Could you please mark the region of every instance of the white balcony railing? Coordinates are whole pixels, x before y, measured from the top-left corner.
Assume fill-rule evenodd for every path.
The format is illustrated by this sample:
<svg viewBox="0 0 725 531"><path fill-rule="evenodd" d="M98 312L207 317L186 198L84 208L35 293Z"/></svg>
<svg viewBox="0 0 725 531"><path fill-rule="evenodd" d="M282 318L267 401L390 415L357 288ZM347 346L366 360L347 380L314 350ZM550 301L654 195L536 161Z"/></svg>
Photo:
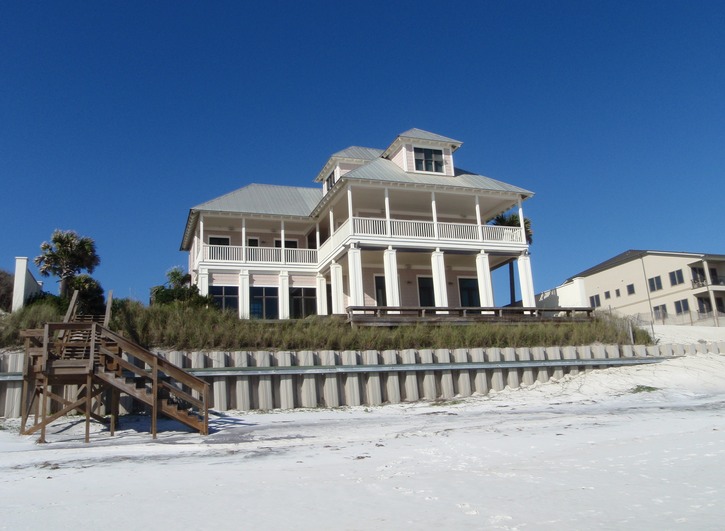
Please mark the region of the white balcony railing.
<svg viewBox="0 0 725 531"><path fill-rule="evenodd" d="M387 236L403 238L453 240L523 243L521 227L511 227L487 225L481 225L479 231L479 226L475 224L404 220L389 220L389 229L387 219L373 218L362 218L354 217L353 222L353 235L360 236Z"/></svg>
<svg viewBox="0 0 725 531"><path fill-rule="evenodd" d="M315 249L284 249L272 247L249 247L218 245L205 245L203 248L203 259L206 261L229 261L259 263L317 264L317 255L318 251Z"/></svg>
<svg viewBox="0 0 725 531"><path fill-rule="evenodd" d="M361 237L410 239L440 241L456 241L505 243L524 244L523 233L520 227L515 227L427 221L353 217L342 223L331 236L321 245L320 249L284 249L273 247L249 247L214 245L203 245L203 261L224 261L283 264L315 265L320 261L325 262L340 249L348 238L357 236Z"/></svg>

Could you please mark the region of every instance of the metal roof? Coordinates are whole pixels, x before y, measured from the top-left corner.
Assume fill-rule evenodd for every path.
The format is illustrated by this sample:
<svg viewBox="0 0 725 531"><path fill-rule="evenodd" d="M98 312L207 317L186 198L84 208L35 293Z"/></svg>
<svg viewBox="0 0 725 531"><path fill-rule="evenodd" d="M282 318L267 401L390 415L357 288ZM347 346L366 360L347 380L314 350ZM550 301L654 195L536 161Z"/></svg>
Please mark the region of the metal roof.
<svg viewBox="0 0 725 531"><path fill-rule="evenodd" d="M376 159L343 175L342 179L352 180L356 179L387 182L406 183L412 184L461 188L512 193L529 197L534 196L533 192L487 177L456 168L454 176L413 173L406 172L390 160L384 159Z"/></svg>
<svg viewBox="0 0 725 531"><path fill-rule="evenodd" d="M383 150L358 146L351 146L347 148L337 152L332 155L331 158L341 158L363 160L373 160L377 158L382 154Z"/></svg>
<svg viewBox="0 0 725 531"><path fill-rule="evenodd" d="M434 141L455 144L461 145L463 143L457 140L423 130L416 128L412 128L397 136L407 138Z"/></svg>
<svg viewBox="0 0 725 531"><path fill-rule="evenodd" d="M309 216L322 198L322 190L318 188L310 188L260 184L251 184L234 191L196 206L192 210L233 212L255 214L266 214L296 216Z"/></svg>
<svg viewBox="0 0 725 531"><path fill-rule="evenodd" d="M686 257L690 257L694 259L702 258L704 255L700 253L696 253L669 251L641 250L628 250L568 278L565 282L569 282L575 278L580 277L586 277L604 271L640 258L649 255L681 256Z"/></svg>

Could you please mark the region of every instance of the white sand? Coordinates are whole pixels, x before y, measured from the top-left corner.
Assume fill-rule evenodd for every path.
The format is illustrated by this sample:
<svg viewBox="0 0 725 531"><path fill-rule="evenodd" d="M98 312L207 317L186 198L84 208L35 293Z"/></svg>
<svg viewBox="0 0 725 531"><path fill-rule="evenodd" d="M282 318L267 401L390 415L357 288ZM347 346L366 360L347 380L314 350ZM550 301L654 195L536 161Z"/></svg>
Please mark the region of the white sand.
<svg viewBox="0 0 725 531"><path fill-rule="evenodd" d="M150 437L146 418L126 418L117 437L111 438L97 425L90 445L82 444L83 420L66 418L53 426L47 445L36 445L34 437L17 436L17 421L4 421L0 436L0 529L134 529L150 525L187 529L722 529L725 516L725 355L703 354L650 365L609 369L525 388L450 403L231 415L212 419L213 434L205 437L181 431L164 431L155 442ZM180 426L168 421L162 427L177 430ZM657 390L633 392L638 385Z"/></svg>

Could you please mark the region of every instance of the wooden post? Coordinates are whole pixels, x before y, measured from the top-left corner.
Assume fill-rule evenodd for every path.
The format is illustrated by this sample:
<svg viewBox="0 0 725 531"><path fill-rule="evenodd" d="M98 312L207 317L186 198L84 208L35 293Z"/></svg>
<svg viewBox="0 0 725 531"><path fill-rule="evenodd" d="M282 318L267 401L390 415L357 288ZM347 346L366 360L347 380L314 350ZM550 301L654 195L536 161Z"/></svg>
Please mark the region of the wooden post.
<svg viewBox="0 0 725 531"><path fill-rule="evenodd" d="M86 376L85 403L85 443L90 443L90 425L92 402L92 375L89 371Z"/></svg>
<svg viewBox="0 0 725 531"><path fill-rule="evenodd" d="M157 438L157 429L158 407L158 359L154 357L152 365L152 416L151 420L152 436L153 440Z"/></svg>

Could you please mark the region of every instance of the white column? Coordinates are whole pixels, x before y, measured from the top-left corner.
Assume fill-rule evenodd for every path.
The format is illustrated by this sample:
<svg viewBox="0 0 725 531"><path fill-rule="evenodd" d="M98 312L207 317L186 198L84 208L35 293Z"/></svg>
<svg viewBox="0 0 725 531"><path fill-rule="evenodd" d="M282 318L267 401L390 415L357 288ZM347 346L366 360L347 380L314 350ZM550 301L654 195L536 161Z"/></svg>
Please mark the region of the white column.
<svg viewBox="0 0 725 531"><path fill-rule="evenodd" d="M476 266L478 286L480 302L481 306L488 307L494 307L494 301L489 256L485 251L481 251L476 257Z"/></svg>
<svg viewBox="0 0 725 531"><path fill-rule="evenodd" d="M239 274L239 319L250 319L250 279L248 270L241 270Z"/></svg>
<svg viewBox="0 0 725 531"><path fill-rule="evenodd" d="M281 261L284 265L286 263L285 242L285 225L284 220L281 220L280 234L281 242L280 249L281 247Z"/></svg>
<svg viewBox="0 0 725 531"><path fill-rule="evenodd" d="M204 239L204 217L201 213L199 222L200 242L201 246L202 256L201 260L203 261L208 258L206 249L207 249Z"/></svg>
<svg viewBox="0 0 725 531"><path fill-rule="evenodd" d="M386 227L386 235L391 236L390 210L389 189L385 188L384 192L385 192L385 205Z"/></svg>
<svg viewBox="0 0 725 531"><path fill-rule="evenodd" d="M332 296L332 314L345 314L344 300L342 266L336 262L332 262L330 266L330 272Z"/></svg>
<svg viewBox="0 0 725 531"><path fill-rule="evenodd" d="M352 186L349 186L347 190L348 215L349 219L351 220L353 216L352 192ZM349 222L352 223L352 221Z"/></svg>
<svg viewBox="0 0 725 531"><path fill-rule="evenodd" d="M434 227L434 236L437 240L439 236L437 220L437 210L436 205L435 192L431 192L431 202L432 216Z"/></svg>
<svg viewBox="0 0 725 531"><path fill-rule="evenodd" d="M444 253L437 249L431 255L432 274L434 291L435 307L447 307L448 303L447 286L444 259Z"/></svg>
<svg viewBox="0 0 725 531"><path fill-rule="evenodd" d="M384 251L384 264L385 285L387 306L400 306L400 293L398 277L398 272L396 251L390 247Z"/></svg>
<svg viewBox="0 0 725 531"><path fill-rule="evenodd" d="M363 281L362 274L361 253L360 249L352 247L348 251L348 270L349 292L350 299L349 304L351 306L364 306L364 300Z"/></svg>
<svg viewBox="0 0 725 531"><path fill-rule="evenodd" d="M316 292L317 314L320 315L328 315L327 300L327 286L326 279L323 274L318 273L316 277Z"/></svg>
<svg viewBox="0 0 725 531"><path fill-rule="evenodd" d="M521 255L517 260L519 278L522 300L523 307L535 307L536 305L533 281L529 255Z"/></svg>
<svg viewBox="0 0 725 531"><path fill-rule="evenodd" d="M334 226L334 215L333 210L334 209L330 208L329 214L330 234L331 237L333 235L335 231Z"/></svg>
<svg viewBox="0 0 725 531"><path fill-rule="evenodd" d="M28 258L26 257L15 257L15 268L13 284L13 293L11 310L15 312L23 307L26 299L26 285Z"/></svg>
<svg viewBox="0 0 725 531"><path fill-rule="evenodd" d="M199 278L198 282L200 295L205 296L209 294L209 276L208 269L204 268L199 268Z"/></svg>
<svg viewBox="0 0 725 531"><path fill-rule="evenodd" d="M318 221L316 224L316 247L319 251L320 245L320 225Z"/></svg>
<svg viewBox="0 0 725 531"><path fill-rule="evenodd" d="M477 226L478 229L479 241L483 241L483 231L481 215L480 210L480 201L479 196L475 196L475 210Z"/></svg>
<svg viewBox="0 0 725 531"><path fill-rule="evenodd" d="M518 202L518 214L520 223L521 233L521 243L527 243L526 237L525 226L525 222L523 213L521 197L519 195Z"/></svg>
<svg viewBox="0 0 725 531"><path fill-rule="evenodd" d="M279 319L290 319L289 306L289 276L287 271L281 271L279 275L278 300Z"/></svg>
<svg viewBox="0 0 725 531"><path fill-rule="evenodd" d="M246 260L246 247L247 243L246 230L246 218L242 218L242 261L245 262Z"/></svg>

